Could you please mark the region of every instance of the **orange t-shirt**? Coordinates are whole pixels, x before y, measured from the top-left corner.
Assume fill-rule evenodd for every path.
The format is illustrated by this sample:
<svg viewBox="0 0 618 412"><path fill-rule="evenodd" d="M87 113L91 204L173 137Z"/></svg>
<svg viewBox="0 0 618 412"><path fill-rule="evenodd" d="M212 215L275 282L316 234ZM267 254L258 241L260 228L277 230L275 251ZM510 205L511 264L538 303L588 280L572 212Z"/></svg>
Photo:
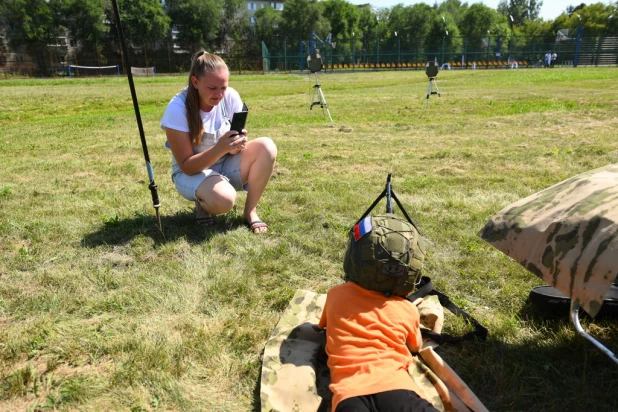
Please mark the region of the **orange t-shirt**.
<svg viewBox="0 0 618 412"><path fill-rule="evenodd" d="M422 397L423 393L410 377L407 371L412 361L410 350L415 352L421 349L422 339L419 326L420 316L417 307L403 298L394 296L389 298L378 292L365 289L352 282L347 282L329 289L324 309L319 324L319 328L326 328L326 349L331 377L330 389L333 393L332 406L333 412L341 401L353 397L373 394L393 390L412 390Z"/></svg>

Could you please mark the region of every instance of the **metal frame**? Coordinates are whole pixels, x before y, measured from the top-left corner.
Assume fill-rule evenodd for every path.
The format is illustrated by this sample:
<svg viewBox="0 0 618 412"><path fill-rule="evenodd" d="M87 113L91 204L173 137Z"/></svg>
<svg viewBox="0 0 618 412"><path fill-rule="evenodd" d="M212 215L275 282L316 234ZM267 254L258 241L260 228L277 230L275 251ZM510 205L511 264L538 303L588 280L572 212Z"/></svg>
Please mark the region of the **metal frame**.
<svg viewBox="0 0 618 412"><path fill-rule="evenodd" d="M580 306L579 303L572 299L571 303L570 318L577 332L582 336L589 341L606 355L618 365L618 357L606 347L586 332L581 325L579 321L579 310Z"/></svg>
<svg viewBox="0 0 618 412"><path fill-rule="evenodd" d="M158 193L150 160L144 131L143 127L136 93L132 75L130 63L120 17L119 9L117 4L117 0L112 0L113 9L119 37L120 39L121 50L124 58L124 64L128 79L138 128L148 175L150 183L148 187L150 190L154 209L155 209L159 229L162 233L162 226L159 211L160 203Z"/></svg>

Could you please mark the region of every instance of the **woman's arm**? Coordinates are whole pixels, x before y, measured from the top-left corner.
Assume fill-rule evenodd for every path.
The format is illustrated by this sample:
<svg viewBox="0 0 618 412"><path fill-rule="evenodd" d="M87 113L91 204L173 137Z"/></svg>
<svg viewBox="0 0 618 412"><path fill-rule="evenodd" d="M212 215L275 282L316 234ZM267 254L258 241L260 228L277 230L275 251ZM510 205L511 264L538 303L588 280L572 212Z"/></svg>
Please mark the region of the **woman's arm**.
<svg viewBox="0 0 618 412"><path fill-rule="evenodd" d="M213 165L219 158L228 153L238 152L240 147L246 142L246 138L242 135L234 135L232 131L224 133L217 143L212 147L198 154L194 154L189 133L173 129L166 128L166 135L171 150L182 172L188 175L193 175Z"/></svg>

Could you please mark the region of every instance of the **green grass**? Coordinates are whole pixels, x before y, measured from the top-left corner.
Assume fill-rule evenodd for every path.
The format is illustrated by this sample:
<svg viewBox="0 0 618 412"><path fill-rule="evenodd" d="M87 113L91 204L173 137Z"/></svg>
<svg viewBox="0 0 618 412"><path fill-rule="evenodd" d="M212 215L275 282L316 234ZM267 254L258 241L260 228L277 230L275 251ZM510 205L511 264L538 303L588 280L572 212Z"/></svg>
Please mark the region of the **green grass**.
<svg viewBox="0 0 618 412"><path fill-rule="evenodd" d="M423 109L428 79L419 71L321 75L319 79L336 123L330 126L318 106L309 111L314 76L232 76L230 85L238 90L250 108L247 128L251 137L271 136L279 148L276 170L259 207L260 217L271 225L267 236L254 236L242 225L243 194L236 207L210 229L193 225L192 204L179 197L170 179L170 157L159 122L168 100L185 85L185 77L135 78L136 89L161 203L162 234L157 228L127 79L0 80L0 406L0 410L252 410L259 405L260 352L296 288L323 293L341 281L346 231L383 190L388 172L393 174L393 189L432 246L424 270L438 287L490 329L489 341L439 347L438 351L491 410L617 410L618 369L601 353L579 337L566 320L546 319L525 302L530 289L542 282L476 236L490 216L508 204L576 174L618 161L618 72L614 69L557 69L551 70L445 71L437 77L442 97L432 96L427 109ZM618 328L615 321L583 319L584 326L614 351L618 351ZM455 319L447 318L446 331L462 329Z"/></svg>

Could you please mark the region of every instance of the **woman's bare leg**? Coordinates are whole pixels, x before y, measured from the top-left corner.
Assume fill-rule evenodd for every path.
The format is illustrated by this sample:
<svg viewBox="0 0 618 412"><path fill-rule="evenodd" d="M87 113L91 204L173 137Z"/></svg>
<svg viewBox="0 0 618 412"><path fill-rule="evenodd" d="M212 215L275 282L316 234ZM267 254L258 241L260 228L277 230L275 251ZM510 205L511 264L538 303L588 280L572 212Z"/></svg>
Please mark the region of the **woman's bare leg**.
<svg viewBox="0 0 618 412"><path fill-rule="evenodd" d="M263 193L273 171L277 153L277 148L273 141L269 138L259 138L248 142L245 148L242 152L241 163L241 176L242 182L247 184L247 196L244 211L244 219L249 223L260 219L256 211L256 207ZM266 232L266 227L256 229L256 233Z"/></svg>
<svg viewBox="0 0 618 412"><path fill-rule="evenodd" d="M218 175L206 178L198 187L196 194L202 209L214 215L226 213L232 209L235 203L236 197L236 191L232 185L223 177Z"/></svg>

